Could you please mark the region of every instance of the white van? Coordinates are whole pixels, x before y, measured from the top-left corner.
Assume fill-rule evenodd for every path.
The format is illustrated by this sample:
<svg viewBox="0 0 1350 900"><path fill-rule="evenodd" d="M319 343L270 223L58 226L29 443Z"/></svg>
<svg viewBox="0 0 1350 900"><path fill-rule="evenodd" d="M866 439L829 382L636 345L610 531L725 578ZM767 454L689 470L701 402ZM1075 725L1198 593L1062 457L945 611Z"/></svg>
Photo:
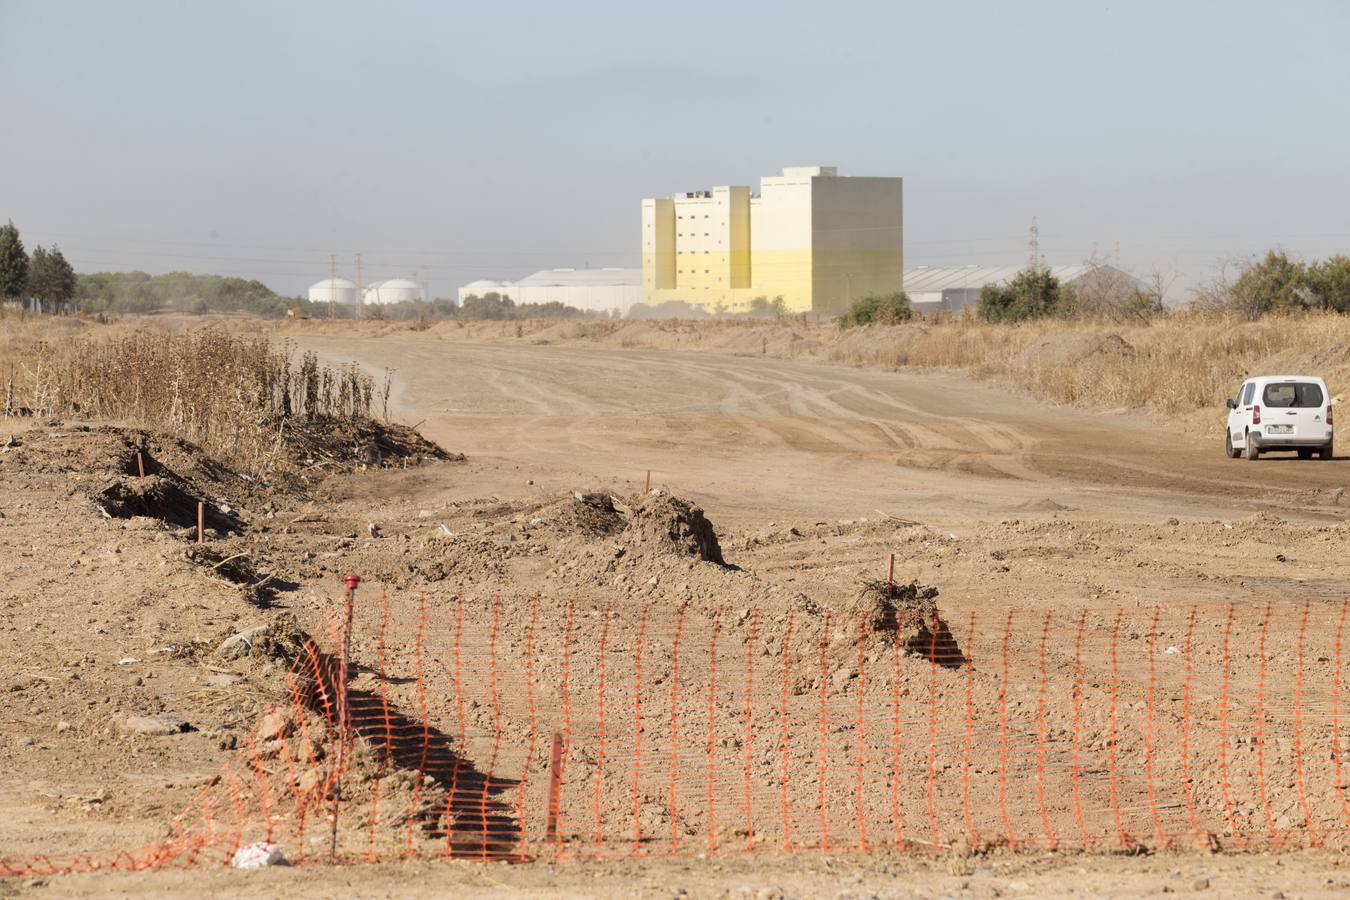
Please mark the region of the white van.
<svg viewBox="0 0 1350 900"><path fill-rule="evenodd" d="M1236 398L1227 400L1228 414L1225 445L1227 456L1233 458L1243 455L1250 460L1258 459L1264 451L1296 451L1300 459L1310 459L1315 451L1324 460L1333 458L1333 410L1327 388L1322 378L1303 376L1263 376L1249 379L1242 384Z"/></svg>

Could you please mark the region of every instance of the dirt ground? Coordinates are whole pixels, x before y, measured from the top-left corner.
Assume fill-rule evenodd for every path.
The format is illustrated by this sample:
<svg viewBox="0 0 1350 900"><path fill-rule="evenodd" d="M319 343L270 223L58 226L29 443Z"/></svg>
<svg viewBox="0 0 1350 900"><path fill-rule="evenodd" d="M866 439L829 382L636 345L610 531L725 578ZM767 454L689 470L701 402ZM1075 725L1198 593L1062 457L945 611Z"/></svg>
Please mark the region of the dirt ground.
<svg viewBox="0 0 1350 900"><path fill-rule="evenodd" d="M0 456L0 629L0 688L4 688L0 856L12 859L142 845L167 838L168 824L238 751L253 725L285 694L285 655L260 643L239 657L221 651L230 636L281 622L321 636L347 570L363 574L365 597L390 597L359 612L355 657L384 663L352 684L373 692L383 672L407 674L423 663L445 691L420 700L439 729L454 733L454 596L466 597L467 757L489 774L543 765L525 746L560 722L557 661L572 614L575 781L564 786L567 808L589 810L593 783L598 831L622 827L629 794L659 808L632 762L621 717L646 697L634 653L649 609L647 679L669 679L675 610L689 608L681 715L698 722L706 704L739 702L739 648L781 634L784 615L796 616L798 640L831 652L828 671L807 650L766 656L767 673L797 658L804 684L783 722L812 724L817 696L833 717L857 705L870 737L829 736L830 803L794 797L794 813L837 833L853 820L853 756L884 770L889 692L922 698L929 678L941 678L934 743L960 747L963 678L910 658L838 677L837 641L826 623L846 620L863 580L882 576L893 553L896 580L937 586L939 609L976 663L966 704L980 711L964 764L979 796L990 799L1003 757L1030 758L1037 731L1035 692L1050 671L1049 701L1067 709L1075 655L1067 645L1036 651L1043 632L1063 636L1086 617L1084 753L1122 758L1119 788L1130 833L1150 833L1142 772L1145 647L1183 645L1186 616L1197 608L1195 722L1209 736L1219 702L1232 703L1234 800L1207 782L1194 799L1225 851L1252 833L1338 828L1327 721L1340 604L1350 593L1345 461L1226 460L1215 435L1134 414L1059 409L953 375L880 372L801 361L665 352L446 341L410 333L360 339L289 334L327 359L395 370L397 416L466 458L320 472L280 485L253 484L164 438L76 423L23 425ZM1213 855L1141 840L1150 855L960 853L959 785L940 783L940 857L764 856L501 864L445 862L276 870L20 876L0 883L0 892L61 895L414 896L443 892L583 896L957 896L1186 893L1333 896L1350 884L1333 849ZM647 470L660 497L690 500L713 522L725 567L691 552L697 535L663 526L669 509L638 498ZM1012 772L1015 812L980 811L974 827L985 840L1011 825L1023 836L1041 826L1029 772ZM1062 837L1073 830L1064 740L1049 762L1049 827ZM609 643L609 768L597 760L595 647L603 630ZM1172 750L1155 758L1168 792L1162 830L1186 833ZM180 498L206 497L214 506L209 557L191 548L193 511ZM762 785L815 770L813 756L765 761ZM705 833L705 820L653 807L649 828ZM180 734L136 733L132 718L167 715L186 724ZM866 816L885 820L885 771L866 787ZM995 660L1009 610L1019 616L1002 684ZM921 775L932 763L923 744L906 748L901 768ZM1160 670L1156 683L1171 704L1182 695L1181 671ZM1012 682L1017 688L1001 747L994 714ZM1326 792L1300 811L1293 770ZM1154 740L1174 747L1183 719L1160 716ZM418 707L415 680L387 688L401 709ZM1093 778L1085 803L1106 822L1106 786ZM136 448L153 459L148 496L133 467ZM618 512L575 500L573 491L621 499ZM529 674L540 687L538 725L522 694ZM777 695L776 681L744 694L767 710ZM1259 754L1242 743L1257 723L1271 735ZM1108 671L1107 638L1114 632L1128 648ZM541 669L521 672L521 648L529 638ZM751 633L741 608L761 610L764 631ZM702 732L685 735L688 759L704 751ZM480 645L490 633L504 651L487 660ZM414 647L422 597L431 623ZM1106 695L1121 712L1121 723L1106 722ZM689 775L688 796L703 796L703 778ZM592 840L589 817L568 840ZM678 740L652 722L649 741ZM751 735L766 747L778 721ZM1219 697L1220 655L1232 678ZM1293 721L1310 729L1290 745ZM927 824L919 802L910 831ZM538 808L523 789L519 809Z"/></svg>

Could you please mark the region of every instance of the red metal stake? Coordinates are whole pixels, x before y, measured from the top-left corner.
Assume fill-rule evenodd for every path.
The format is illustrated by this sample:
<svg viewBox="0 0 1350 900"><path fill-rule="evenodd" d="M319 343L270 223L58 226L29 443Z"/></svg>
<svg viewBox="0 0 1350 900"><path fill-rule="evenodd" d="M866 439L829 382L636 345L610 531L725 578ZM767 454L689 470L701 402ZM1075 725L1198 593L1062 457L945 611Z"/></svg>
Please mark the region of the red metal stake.
<svg viewBox="0 0 1350 900"><path fill-rule="evenodd" d="M554 733L552 742L548 803L547 812L546 840L557 843L558 838L558 826L560 815L560 799L563 753L563 743L561 735Z"/></svg>
<svg viewBox="0 0 1350 900"><path fill-rule="evenodd" d="M199 501L197 512L197 544L204 544L204 501Z"/></svg>
<svg viewBox="0 0 1350 900"><path fill-rule="evenodd" d="M145 476L145 472L142 452L138 450L136 455L139 475L139 480L143 482Z"/></svg>
<svg viewBox="0 0 1350 900"><path fill-rule="evenodd" d="M643 491L643 496L647 496L650 492L651 480L651 470L647 470L645 480Z"/></svg>
<svg viewBox="0 0 1350 900"><path fill-rule="evenodd" d="M890 553L889 558L887 585L889 587L894 587L894 573L895 553Z"/></svg>

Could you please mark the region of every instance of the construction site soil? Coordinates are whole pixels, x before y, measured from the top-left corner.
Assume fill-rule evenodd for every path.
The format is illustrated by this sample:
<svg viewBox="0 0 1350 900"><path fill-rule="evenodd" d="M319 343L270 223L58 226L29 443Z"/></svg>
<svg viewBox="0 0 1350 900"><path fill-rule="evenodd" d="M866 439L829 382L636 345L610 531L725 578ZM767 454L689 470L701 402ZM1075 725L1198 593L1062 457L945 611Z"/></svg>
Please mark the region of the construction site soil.
<svg viewBox="0 0 1350 900"><path fill-rule="evenodd" d="M355 336L292 331L287 336L326 359L395 371L395 414L439 447L402 428L314 426L269 483L236 474L183 441L100 423L20 423L0 443L0 690L4 691L0 792L0 857L26 859L152 845L285 699L298 644L331 635L346 572L360 573L352 690L376 692L449 733L468 728L458 753L484 773L545 771L548 735L569 709L563 841L603 852L516 864L416 859L334 867L37 875L0 881L0 896L436 896L961 896L1152 895L1167 891L1333 897L1350 887L1338 850L1302 847L1339 827L1338 739L1323 728L1350 574L1346 462L1226 461L1214 436L1135 413L1063 409L952 374L871 371L816 362L705 353L469 341L408 332ZM762 838L817 847L810 852L632 858L617 833L744 840L712 800L740 789L741 765L772 812ZM378 777L367 740L346 789L357 804L373 788L413 818L450 803L442 785ZM709 771L654 788L634 772L622 719L635 709L648 753L681 746ZM911 787L896 786L890 768L889 697L915 698L922 734L895 752L898 771L921 773ZM297 757L321 761L334 751L319 719L299 716L271 728ZM856 823L895 820L917 852L853 847ZM1190 761L1180 748L1193 725L1206 736L1231 701L1221 772L1210 747ZM1099 837L1077 842L1074 802L1134 836L1127 847ZM1182 671L1155 672L1179 646L1196 665L1181 716ZM1194 763L1185 798L1205 824L1196 849L1174 775ZM1046 703L1075 708L1074 735L1045 728ZM1039 771L1009 771L1007 759L1032 759L1038 736L1053 747ZM815 729L819 717L856 707L859 728ZM1161 820L1153 797L1154 770L1174 774ZM936 745L960 747L930 783ZM1003 805L962 809L963 789ZM777 807L780 786L801 781L808 789ZM780 729L804 734L800 748L775 743ZM643 698L671 719L642 723ZM517 809L542 809L533 781ZM727 674L752 657L758 680ZM733 762L713 774L714 744ZM910 811L887 816L902 788ZM198 500L203 501L205 543L197 544ZM1165 686L1169 712L1152 713ZM1042 829L1063 841L1047 853ZM738 719L740 703L766 712Z"/></svg>

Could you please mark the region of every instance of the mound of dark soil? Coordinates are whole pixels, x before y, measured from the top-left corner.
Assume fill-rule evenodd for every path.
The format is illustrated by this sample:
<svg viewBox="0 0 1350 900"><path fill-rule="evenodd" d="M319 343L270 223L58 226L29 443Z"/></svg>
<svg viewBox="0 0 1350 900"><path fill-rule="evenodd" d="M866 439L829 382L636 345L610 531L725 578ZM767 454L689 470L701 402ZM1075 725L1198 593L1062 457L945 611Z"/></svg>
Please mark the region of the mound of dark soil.
<svg viewBox="0 0 1350 900"><path fill-rule="evenodd" d="M692 557L725 566L716 531L700 507L688 501L659 492L622 497L603 491L587 492L573 491L567 499L538 508L538 521L563 537L576 536L586 539L613 537L628 551Z"/></svg>
<svg viewBox="0 0 1350 900"><path fill-rule="evenodd" d="M580 534L590 537L602 537L619 533L625 528L630 508L624 503L608 493L602 492L581 493L576 491L570 501L563 504L556 514L557 524L564 532Z"/></svg>
<svg viewBox="0 0 1350 900"><path fill-rule="evenodd" d="M296 583L259 570L255 561L249 553L230 549L221 549L217 546L208 544L192 544L185 552L185 557L191 562L203 568L208 574L237 586L243 590L245 600L256 606L267 607L273 603L279 591L293 590L299 587Z"/></svg>
<svg viewBox="0 0 1350 900"><path fill-rule="evenodd" d="M202 498L189 484L167 469L161 469L162 474L149 476L144 479L124 477L99 491L94 498L99 507L111 518L130 518L139 516L157 519L168 525L182 529L195 529L198 523L198 504L201 499L202 525L220 534L239 533L242 529L242 522L228 504L218 504Z"/></svg>
<svg viewBox="0 0 1350 900"><path fill-rule="evenodd" d="M725 564L715 530L701 508L687 501L667 495L631 497L627 502L629 510L628 520L622 535L626 543L698 558L721 565Z"/></svg>
<svg viewBox="0 0 1350 900"><path fill-rule="evenodd" d="M281 428L285 448L282 466L298 469L315 468L343 471L358 470L362 468L403 467L434 461L464 461L464 455L449 453L408 426L371 420L318 419L314 420L287 420Z"/></svg>
<svg viewBox="0 0 1350 900"><path fill-rule="evenodd" d="M931 660L943 666L958 667L967 662L935 602L939 592L935 587L921 585L917 582L898 584L881 581L867 581L853 601L844 609L845 627L860 632L864 630L888 643L899 643L906 652Z"/></svg>
<svg viewBox="0 0 1350 900"><path fill-rule="evenodd" d="M188 441L144 430L109 426L94 427L85 425L34 430L25 435L20 447L5 455L7 462L29 473L85 474L134 477L170 474L201 489L234 496L254 488L254 482L207 455L200 447Z"/></svg>

